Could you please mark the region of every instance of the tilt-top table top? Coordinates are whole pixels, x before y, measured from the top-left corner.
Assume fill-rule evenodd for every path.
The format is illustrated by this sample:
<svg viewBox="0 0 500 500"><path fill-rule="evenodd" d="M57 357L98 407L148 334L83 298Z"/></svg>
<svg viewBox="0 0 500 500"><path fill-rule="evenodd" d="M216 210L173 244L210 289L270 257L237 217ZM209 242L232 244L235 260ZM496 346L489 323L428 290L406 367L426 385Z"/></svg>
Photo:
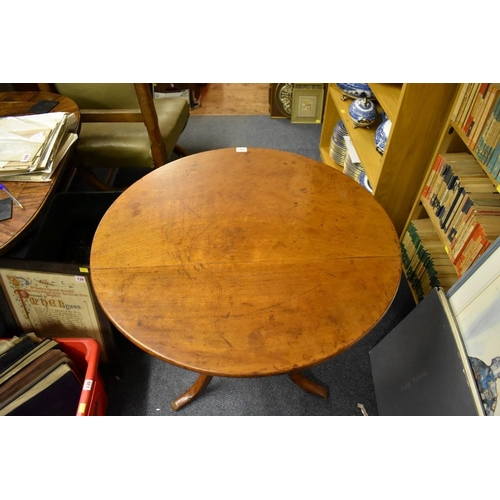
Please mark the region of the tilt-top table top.
<svg viewBox="0 0 500 500"><path fill-rule="evenodd" d="M162 360L207 376L249 377L293 373L318 364L347 349L363 337L383 316L394 298L401 276L401 256L397 235L390 219L370 193L350 178L324 164L296 154L276 150L245 148L243 152L231 148L196 154L172 162L145 176L121 194L102 219L93 241L90 260L91 278L99 303L118 330L139 347Z"/></svg>

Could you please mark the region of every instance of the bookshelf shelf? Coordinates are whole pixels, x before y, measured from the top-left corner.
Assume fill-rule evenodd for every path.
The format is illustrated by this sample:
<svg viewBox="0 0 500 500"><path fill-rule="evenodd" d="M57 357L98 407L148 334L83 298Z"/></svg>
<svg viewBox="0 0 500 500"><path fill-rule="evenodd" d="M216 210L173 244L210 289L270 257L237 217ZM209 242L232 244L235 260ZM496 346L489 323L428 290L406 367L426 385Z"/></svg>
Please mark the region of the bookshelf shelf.
<svg viewBox="0 0 500 500"><path fill-rule="evenodd" d="M377 99L379 111L384 110L393 124L383 156L376 151L374 137L381 118L368 128L354 128L348 111L353 99L342 100L342 94L336 83L329 83L320 142L320 156L325 163L341 171L344 167L337 164L330 157L331 136L337 122L342 119L372 187L374 197L379 201L391 218L399 236L402 237L415 200L419 198L419 189L437 141L449 112L458 84L431 84L377 83L369 84Z"/></svg>
<svg viewBox="0 0 500 500"><path fill-rule="evenodd" d="M487 167L478 157L475 151L469 149L465 146L466 140L467 142L467 137L460 127L456 122L450 122L450 127L453 131L460 139L460 140L464 145L464 149L475 157L476 161L480 164L482 168L491 181L493 186L498 190L500 185L500 181L492 176Z"/></svg>
<svg viewBox="0 0 500 500"><path fill-rule="evenodd" d="M371 83L370 86L383 110L385 111L391 121L395 122L403 89L403 84L387 84Z"/></svg>
<svg viewBox="0 0 500 500"><path fill-rule="evenodd" d="M416 199L405 227L405 234L410 234L415 221L428 219L449 259L447 286L441 285L439 271L435 276L438 286L442 286L445 290L455 283L477 259L500 235L500 176L496 174L491 161L478 149L480 140L486 138L487 122L500 131L500 89L499 84L470 84L462 83L457 86L453 102L428 165ZM405 275L415 277L417 264L422 272L428 272L434 263L436 249L422 249L417 263L405 266ZM500 132L487 140L490 150L498 149ZM423 245L421 238L413 233L414 240L410 245L410 253L414 250L413 245ZM494 93L486 106L487 92ZM434 186L430 194L425 195L429 185ZM403 235L402 249L409 240ZM481 121L481 108L484 114ZM414 286L413 293L418 296Z"/></svg>

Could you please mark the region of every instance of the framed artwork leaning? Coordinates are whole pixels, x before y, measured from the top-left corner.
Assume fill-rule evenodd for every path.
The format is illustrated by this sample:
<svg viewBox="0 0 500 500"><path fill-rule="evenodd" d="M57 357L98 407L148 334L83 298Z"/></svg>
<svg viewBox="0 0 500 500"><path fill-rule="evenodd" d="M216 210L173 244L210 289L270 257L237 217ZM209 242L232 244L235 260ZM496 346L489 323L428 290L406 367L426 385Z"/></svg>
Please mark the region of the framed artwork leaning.
<svg viewBox="0 0 500 500"><path fill-rule="evenodd" d="M269 109L271 118L285 118L290 119L292 110L292 105L293 83L271 83L269 89Z"/></svg>
<svg viewBox="0 0 500 500"><path fill-rule="evenodd" d="M325 93L323 84L295 84L293 90L292 99L291 122L294 123L307 123L320 124L322 120L324 99Z"/></svg>
<svg viewBox="0 0 500 500"><path fill-rule="evenodd" d="M11 259L0 259L0 337L10 337L33 331L38 337L81 338L94 338L100 345L100 361L106 363L111 362L114 357L115 347L111 325L95 298L92 286L88 267L65 263L56 263Z"/></svg>

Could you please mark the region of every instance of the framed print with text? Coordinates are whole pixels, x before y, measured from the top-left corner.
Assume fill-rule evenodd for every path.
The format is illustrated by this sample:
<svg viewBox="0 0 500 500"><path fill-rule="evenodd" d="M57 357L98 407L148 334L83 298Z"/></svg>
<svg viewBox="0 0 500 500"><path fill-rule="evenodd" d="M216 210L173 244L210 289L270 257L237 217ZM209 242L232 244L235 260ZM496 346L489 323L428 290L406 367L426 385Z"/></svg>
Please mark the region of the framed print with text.
<svg viewBox="0 0 500 500"><path fill-rule="evenodd" d="M40 262L11 259L0 259L0 310L2 317L1 336L6 337L33 332L39 337L49 338L53 337L68 338L94 338L100 345L100 361L109 362L115 347L110 323L95 299L88 267L73 264Z"/></svg>

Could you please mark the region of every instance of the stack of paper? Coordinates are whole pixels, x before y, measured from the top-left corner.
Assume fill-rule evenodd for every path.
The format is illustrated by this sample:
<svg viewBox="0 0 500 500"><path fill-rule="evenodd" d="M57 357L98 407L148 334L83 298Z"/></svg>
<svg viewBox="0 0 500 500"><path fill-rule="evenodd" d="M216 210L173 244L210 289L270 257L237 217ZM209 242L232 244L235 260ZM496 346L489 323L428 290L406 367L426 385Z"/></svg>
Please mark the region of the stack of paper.
<svg viewBox="0 0 500 500"><path fill-rule="evenodd" d="M8 181L49 181L58 164L71 145L76 141L77 135L71 131L75 121L74 115L62 112L57 112L33 115L0 117L0 179Z"/></svg>

